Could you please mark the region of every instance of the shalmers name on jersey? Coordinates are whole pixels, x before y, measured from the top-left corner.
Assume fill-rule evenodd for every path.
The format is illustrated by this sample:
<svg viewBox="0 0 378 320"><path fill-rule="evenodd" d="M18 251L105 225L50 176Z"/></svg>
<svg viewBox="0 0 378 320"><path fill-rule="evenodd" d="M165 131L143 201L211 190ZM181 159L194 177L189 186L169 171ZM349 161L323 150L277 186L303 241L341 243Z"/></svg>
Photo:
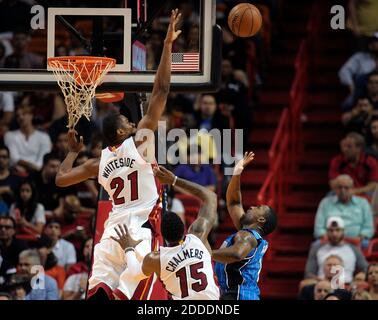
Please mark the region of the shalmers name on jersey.
<svg viewBox="0 0 378 320"><path fill-rule="evenodd" d="M144 306L138 307L137 314L140 315L163 315L167 318L170 314L172 310L172 307L165 307L159 306L161 307L155 306L157 307L149 306L145 304Z"/></svg>

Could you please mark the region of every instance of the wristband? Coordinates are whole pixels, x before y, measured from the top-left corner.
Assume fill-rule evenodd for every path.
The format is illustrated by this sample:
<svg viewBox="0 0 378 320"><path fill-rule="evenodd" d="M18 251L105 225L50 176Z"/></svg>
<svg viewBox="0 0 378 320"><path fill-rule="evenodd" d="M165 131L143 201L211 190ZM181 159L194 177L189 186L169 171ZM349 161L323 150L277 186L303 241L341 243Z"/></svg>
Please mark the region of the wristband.
<svg viewBox="0 0 378 320"><path fill-rule="evenodd" d="M178 178L176 175L172 184L172 186L175 186L176 183Z"/></svg>
<svg viewBox="0 0 378 320"><path fill-rule="evenodd" d="M133 247L128 247L124 250L126 254L127 252L131 251L134 251L135 253L135 248Z"/></svg>

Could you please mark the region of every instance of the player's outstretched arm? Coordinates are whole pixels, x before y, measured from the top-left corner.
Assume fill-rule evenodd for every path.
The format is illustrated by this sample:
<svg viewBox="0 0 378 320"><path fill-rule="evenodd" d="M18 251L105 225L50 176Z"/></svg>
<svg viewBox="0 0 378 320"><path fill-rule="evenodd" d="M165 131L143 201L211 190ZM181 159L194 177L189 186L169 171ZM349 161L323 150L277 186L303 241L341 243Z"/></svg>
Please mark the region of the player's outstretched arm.
<svg viewBox="0 0 378 320"><path fill-rule="evenodd" d="M179 187L183 189L189 193L201 199L203 203L200 209L196 220L192 224L187 232L194 234L199 238L205 243L207 242L207 238L209 233L213 227L217 216L217 197L215 193L204 187L198 184L179 178L167 169L163 167L159 166L159 167L154 168L154 173L161 183L166 184L174 185Z"/></svg>
<svg viewBox="0 0 378 320"><path fill-rule="evenodd" d="M249 252L254 249L257 245L257 241L249 232L243 231L239 231L235 236L233 245L229 247L223 248L216 250L212 250L212 258L216 261L224 264L237 262L242 260L246 258Z"/></svg>
<svg viewBox="0 0 378 320"><path fill-rule="evenodd" d="M178 9L174 9L171 14L170 22L165 40L161 58L155 77L154 84L146 114L140 121L138 125L138 129L146 128L155 131L157 128L159 119L160 119L164 111L170 86L171 70L171 62L172 44L177 39L181 32L181 30L176 30L178 24L182 15L178 13Z"/></svg>
<svg viewBox="0 0 378 320"><path fill-rule="evenodd" d="M118 238L111 236L114 241L118 242L122 249L125 251L129 276L139 280L149 277L155 273L160 277L160 256L159 252L152 252L145 256L141 264L136 257L135 251L135 247L143 240L134 240L129 233L126 224L121 225L121 224L113 229L117 232Z"/></svg>
<svg viewBox="0 0 378 320"><path fill-rule="evenodd" d="M56 185L60 187L65 187L76 184L98 175L99 159L91 159L87 161L83 164L77 167L73 168L74 161L75 161L79 153L83 148L83 139L81 136L78 142L76 136L77 132L74 130L69 130L68 135L68 145L69 151L66 157L60 166L55 180Z"/></svg>
<svg viewBox="0 0 378 320"><path fill-rule="evenodd" d="M227 207L233 223L237 230L241 230L240 218L245 214L242 203L242 199L240 183L240 178L241 174L246 166L254 159L254 152L246 152L243 159L238 162L234 169L234 172L227 189L226 197Z"/></svg>

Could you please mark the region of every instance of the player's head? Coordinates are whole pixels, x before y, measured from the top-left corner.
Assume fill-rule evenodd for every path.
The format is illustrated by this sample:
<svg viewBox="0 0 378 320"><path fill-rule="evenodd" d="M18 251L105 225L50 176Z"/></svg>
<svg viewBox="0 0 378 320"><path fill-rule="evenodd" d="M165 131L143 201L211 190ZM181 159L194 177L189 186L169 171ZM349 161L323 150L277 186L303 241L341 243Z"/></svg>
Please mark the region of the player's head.
<svg viewBox="0 0 378 320"><path fill-rule="evenodd" d="M266 205L259 205L257 206L251 206L243 216L241 217L240 222L242 226L247 228L250 227L256 228L265 236L273 232L276 227L277 223L277 216L275 211L270 207Z"/></svg>
<svg viewBox="0 0 378 320"><path fill-rule="evenodd" d="M181 219L176 213L172 212L167 212L166 214L162 215L161 228L161 232L164 239L167 243L168 245L171 244L176 244L181 240L183 239L184 235L185 228L184 224Z"/></svg>
<svg viewBox="0 0 378 320"><path fill-rule="evenodd" d="M108 146L113 146L121 143L130 136L136 133L136 127L134 123L129 122L128 118L116 112L111 112L103 119L103 131L104 137Z"/></svg>

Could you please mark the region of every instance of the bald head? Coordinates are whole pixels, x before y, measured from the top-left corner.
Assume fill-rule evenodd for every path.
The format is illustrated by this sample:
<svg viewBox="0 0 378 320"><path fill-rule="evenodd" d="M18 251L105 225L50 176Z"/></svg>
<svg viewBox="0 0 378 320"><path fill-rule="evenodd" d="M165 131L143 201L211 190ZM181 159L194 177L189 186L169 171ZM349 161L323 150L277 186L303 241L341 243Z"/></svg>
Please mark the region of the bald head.
<svg viewBox="0 0 378 320"><path fill-rule="evenodd" d="M321 280L315 285L314 290L314 300L323 300L332 290L330 281L326 280Z"/></svg>
<svg viewBox="0 0 378 320"><path fill-rule="evenodd" d="M343 174L344 175L340 175L334 180L336 196L337 195L340 202L347 203L350 201L352 195L352 191L354 184L353 180L349 175Z"/></svg>

